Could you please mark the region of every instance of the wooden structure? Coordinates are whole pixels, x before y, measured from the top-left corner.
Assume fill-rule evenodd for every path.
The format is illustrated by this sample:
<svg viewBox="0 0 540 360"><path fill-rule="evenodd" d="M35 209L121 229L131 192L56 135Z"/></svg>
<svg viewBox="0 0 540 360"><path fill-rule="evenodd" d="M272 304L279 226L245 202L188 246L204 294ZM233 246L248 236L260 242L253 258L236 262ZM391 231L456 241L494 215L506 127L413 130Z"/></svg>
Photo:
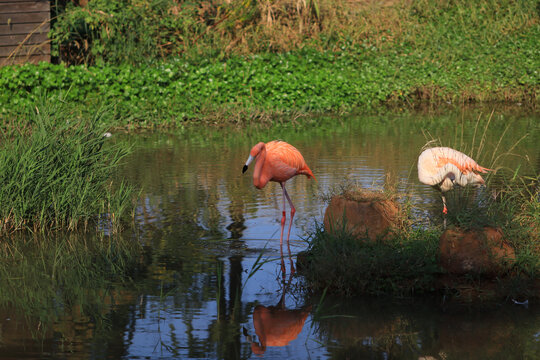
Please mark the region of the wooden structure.
<svg viewBox="0 0 540 360"><path fill-rule="evenodd" d="M50 27L50 0L0 0L0 66L28 62L36 63L40 61L50 61L50 42L48 38L48 34Z"/></svg>

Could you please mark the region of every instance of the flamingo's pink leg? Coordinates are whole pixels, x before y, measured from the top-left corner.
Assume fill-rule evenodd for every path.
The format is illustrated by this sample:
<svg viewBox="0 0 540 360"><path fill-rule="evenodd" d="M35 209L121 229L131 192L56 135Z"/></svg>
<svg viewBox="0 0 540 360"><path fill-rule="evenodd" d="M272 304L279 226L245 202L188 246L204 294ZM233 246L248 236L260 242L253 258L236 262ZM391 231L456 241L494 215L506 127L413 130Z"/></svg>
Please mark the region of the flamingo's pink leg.
<svg viewBox="0 0 540 360"><path fill-rule="evenodd" d="M446 229L447 221L447 220L446 216L448 212L446 203L446 199L444 195L441 194L442 199L443 203L443 218L444 216L443 228Z"/></svg>
<svg viewBox="0 0 540 360"><path fill-rule="evenodd" d="M447 209L446 200L445 196L443 195L441 195L443 203L443 213L446 215L448 211Z"/></svg>
<svg viewBox="0 0 540 360"><path fill-rule="evenodd" d="M281 263L281 267L283 279L285 279L286 274L285 269L284 259L283 252L283 237L285 224L286 220L285 203L285 190L284 185L280 183L284 192L283 203L283 209L281 223L280 247Z"/></svg>
<svg viewBox="0 0 540 360"><path fill-rule="evenodd" d="M290 247L290 241L289 243L290 233L294 216L296 211L294 206L285 188L284 184L282 184L283 192L289 203L291 208L290 217L290 222L288 230L287 240L287 244L289 255L291 266L291 273L294 273L295 271L293 263L292 258ZM284 209L284 213L285 215L285 211Z"/></svg>

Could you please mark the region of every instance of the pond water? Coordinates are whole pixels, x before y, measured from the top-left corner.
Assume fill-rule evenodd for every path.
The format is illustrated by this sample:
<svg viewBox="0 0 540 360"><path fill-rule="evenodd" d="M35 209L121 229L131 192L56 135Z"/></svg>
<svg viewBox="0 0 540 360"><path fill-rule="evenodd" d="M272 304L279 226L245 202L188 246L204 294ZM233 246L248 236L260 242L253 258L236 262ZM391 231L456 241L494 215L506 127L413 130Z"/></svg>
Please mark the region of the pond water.
<svg viewBox="0 0 540 360"><path fill-rule="evenodd" d="M407 299L364 297L352 299L312 296L302 290L302 278L291 275L287 256L285 282L281 275L279 238L282 200L280 186L272 182L260 191L252 187L251 168L245 175L240 171L254 143L279 138L288 141L302 152L318 181L297 177L286 184L297 210L291 232L291 251L293 255L306 248L309 232L322 220L326 204L321 197L340 184L355 182L366 188L384 188L389 182L396 183L398 190L411 192L420 216L437 218L442 206L438 193L417 181L416 159L427 139L440 138L445 145L478 149L484 130L484 124L474 131L478 118L485 123L490 117L490 111L473 110L440 114L426 113L324 118L305 125L287 126L261 131L230 131L204 130L179 133L149 133L116 136L117 140L133 146L134 151L118 175L143 188L136 215L137 231L130 236L144 245L145 272L137 277L132 285L109 289L99 303L76 304L67 310L43 308L42 312L60 312L52 324L44 324L33 315L18 312L8 305L0 309L0 358L59 358L82 359L94 358L271 359L532 359L540 357L540 308L533 303L527 307L504 303L481 309L474 307L447 307L443 299L434 297ZM510 151L515 155L502 158L498 164L527 173L540 172L538 134L540 115L523 112L494 111L478 163L490 167L495 154L508 150L526 133L531 134Z"/></svg>

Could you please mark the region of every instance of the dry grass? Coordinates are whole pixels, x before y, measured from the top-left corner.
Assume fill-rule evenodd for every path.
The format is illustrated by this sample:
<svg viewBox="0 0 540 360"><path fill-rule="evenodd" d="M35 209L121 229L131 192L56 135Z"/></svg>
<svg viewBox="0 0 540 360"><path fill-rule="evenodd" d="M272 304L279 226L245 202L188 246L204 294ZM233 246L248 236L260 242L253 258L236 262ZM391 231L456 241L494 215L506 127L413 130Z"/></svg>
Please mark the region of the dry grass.
<svg viewBox="0 0 540 360"><path fill-rule="evenodd" d="M446 34L437 34L437 23L446 10L455 6L459 9L457 16L464 16L470 12L471 19L462 21L463 27L468 22L483 21L485 14L493 12L496 7L489 0L476 5L461 1L453 6L446 1L428 0L356 0L243 0L210 0L199 3L199 22L208 25L205 31L205 35L213 32L226 42L225 52L230 53L250 54L262 51L289 51L307 46L321 47L327 50L340 51L344 47L366 44L379 48L397 41L409 41L419 44L433 43L433 36L444 38ZM493 29L483 33L482 37L489 43L496 43L501 36L538 24L538 18L526 13L515 12L513 8L507 11L500 9L499 14L493 16L501 18L496 24L490 23L482 24ZM456 56L448 52L449 57ZM507 5L500 4L501 9Z"/></svg>
<svg viewBox="0 0 540 360"><path fill-rule="evenodd" d="M204 31L187 46L198 45L209 38L215 43L223 44L225 53L248 54L264 51L272 51L279 52L295 50L306 46L323 48L338 51L344 46L357 45L369 39L370 43L378 46L401 35L402 29L401 9L409 3L408 1L380 1L372 0L362 1L340 0L250 0L246 1L232 0L209 0L198 3L197 11L199 24L203 24ZM169 14L182 16L181 5L175 1L169 10Z"/></svg>
<svg viewBox="0 0 540 360"><path fill-rule="evenodd" d="M366 202L383 201L388 200L388 194L382 191L374 191L366 190L360 187L356 187L345 192L343 195L346 199L355 201L360 202Z"/></svg>

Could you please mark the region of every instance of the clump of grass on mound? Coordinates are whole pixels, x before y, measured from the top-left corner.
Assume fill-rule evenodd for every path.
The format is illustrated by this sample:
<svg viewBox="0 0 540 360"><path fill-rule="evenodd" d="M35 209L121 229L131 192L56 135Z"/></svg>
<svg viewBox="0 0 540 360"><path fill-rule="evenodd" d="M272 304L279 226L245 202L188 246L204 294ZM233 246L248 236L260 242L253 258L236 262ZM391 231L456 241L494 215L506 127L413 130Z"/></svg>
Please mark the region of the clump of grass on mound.
<svg viewBox="0 0 540 360"><path fill-rule="evenodd" d="M431 291L434 289L436 277L440 272L437 260L438 243L440 232L436 230L413 230L406 236L401 235L382 241L371 241L367 239L358 239L345 231L330 233L324 231L321 227L317 227L310 240L310 244L303 265L302 272L311 288L316 291L327 289L332 293L343 294L350 296L364 293L371 294L392 294L403 296Z"/></svg>
<svg viewBox="0 0 540 360"><path fill-rule="evenodd" d="M405 231L413 226L412 207L411 198L409 193L399 193L397 190L398 184L387 174L384 187L375 186L369 190L363 188L361 184L355 181L348 179L336 184L327 191L320 195L321 201L329 205L333 197L337 196L341 196L347 200L359 202L376 203L376 207L382 216L394 224L394 231Z"/></svg>
<svg viewBox="0 0 540 360"><path fill-rule="evenodd" d="M133 209L133 188L122 182L117 184L111 181L115 168L129 150L107 143L104 135L103 118L107 116L107 111L97 110L90 118L82 119L74 118L66 111L66 107L60 102L43 104L26 112L26 121L20 121L28 127L21 129L14 129L9 133L3 135L2 144L0 148L0 231L5 233L21 229L39 230L54 229L62 229L73 230L99 224L109 232L117 230Z"/></svg>

